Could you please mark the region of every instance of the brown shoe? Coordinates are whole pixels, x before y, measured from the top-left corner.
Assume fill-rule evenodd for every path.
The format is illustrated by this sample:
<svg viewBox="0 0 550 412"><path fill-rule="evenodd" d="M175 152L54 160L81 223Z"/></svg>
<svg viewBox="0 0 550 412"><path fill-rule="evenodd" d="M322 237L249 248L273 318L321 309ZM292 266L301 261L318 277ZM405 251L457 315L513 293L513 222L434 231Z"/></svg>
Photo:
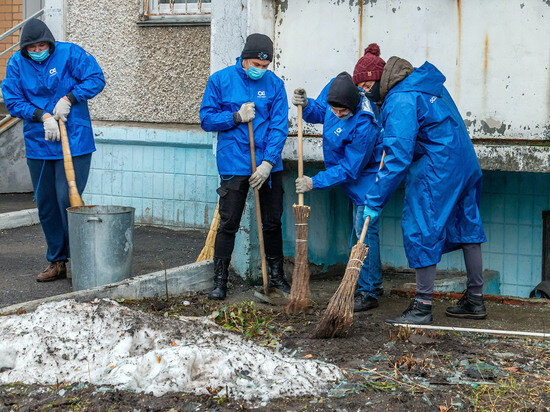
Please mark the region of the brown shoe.
<svg viewBox="0 0 550 412"><path fill-rule="evenodd" d="M47 282L65 278L67 277L66 263L62 261L52 263L41 272L37 277L37 282Z"/></svg>

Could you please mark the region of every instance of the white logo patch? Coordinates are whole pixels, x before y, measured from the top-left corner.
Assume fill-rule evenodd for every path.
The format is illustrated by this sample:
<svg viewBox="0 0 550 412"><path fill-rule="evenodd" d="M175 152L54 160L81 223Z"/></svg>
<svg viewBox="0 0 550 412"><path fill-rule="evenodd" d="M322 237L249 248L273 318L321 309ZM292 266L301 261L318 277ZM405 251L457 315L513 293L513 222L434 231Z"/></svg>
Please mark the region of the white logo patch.
<svg viewBox="0 0 550 412"><path fill-rule="evenodd" d="M50 72L50 77L56 75L57 73L56 68L52 68L51 70L50 68L49 74Z"/></svg>
<svg viewBox="0 0 550 412"><path fill-rule="evenodd" d="M257 96L259 98L265 98L266 96L266 92L264 91L258 91Z"/></svg>
<svg viewBox="0 0 550 412"><path fill-rule="evenodd" d="M436 101L437 97L435 96L434 96L430 99L430 103L432 103L432 104Z"/></svg>
<svg viewBox="0 0 550 412"><path fill-rule="evenodd" d="M342 128L338 128L333 132L338 136L339 136L342 131Z"/></svg>

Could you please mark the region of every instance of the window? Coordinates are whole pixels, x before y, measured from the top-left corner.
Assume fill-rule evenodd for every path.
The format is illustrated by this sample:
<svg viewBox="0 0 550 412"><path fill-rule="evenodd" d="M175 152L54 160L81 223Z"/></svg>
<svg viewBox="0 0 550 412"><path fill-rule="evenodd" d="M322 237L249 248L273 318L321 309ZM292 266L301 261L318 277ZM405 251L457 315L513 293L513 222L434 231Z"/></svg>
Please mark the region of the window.
<svg viewBox="0 0 550 412"><path fill-rule="evenodd" d="M143 17L140 24L153 25L170 25L174 24L197 25L210 24L211 4L211 0L143 0Z"/></svg>

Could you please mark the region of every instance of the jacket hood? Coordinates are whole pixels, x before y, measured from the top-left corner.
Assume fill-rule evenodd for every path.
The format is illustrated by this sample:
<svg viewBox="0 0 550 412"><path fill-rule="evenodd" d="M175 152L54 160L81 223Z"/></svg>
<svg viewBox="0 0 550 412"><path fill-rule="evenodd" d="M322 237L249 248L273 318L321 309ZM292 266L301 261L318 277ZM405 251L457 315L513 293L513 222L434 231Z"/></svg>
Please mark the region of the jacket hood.
<svg viewBox="0 0 550 412"><path fill-rule="evenodd" d="M50 44L50 55L55 51L55 40L52 33L45 23L38 19L33 18L26 23L21 32L20 39L20 49L21 53L25 58L30 59L28 52L25 48L32 44L40 42L46 42Z"/></svg>
<svg viewBox="0 0 550 412"><path fill-rule="evenodd" d="M420 92L439 97L442 97L443 85L446 79L444 75L433 65L426 61L422 66L416 69L408 76L393 88L392 91L398 92L415 91Z"/></svg>
<svg viewBox="0 0 550 412"><path fill-rule="evenodd" d="M380 98L381 96L380 104L384 101L389 91L400 82L410 75L414 70L413 66L407 60L394 56L392 56L386 64L380 80Z"/></svg>

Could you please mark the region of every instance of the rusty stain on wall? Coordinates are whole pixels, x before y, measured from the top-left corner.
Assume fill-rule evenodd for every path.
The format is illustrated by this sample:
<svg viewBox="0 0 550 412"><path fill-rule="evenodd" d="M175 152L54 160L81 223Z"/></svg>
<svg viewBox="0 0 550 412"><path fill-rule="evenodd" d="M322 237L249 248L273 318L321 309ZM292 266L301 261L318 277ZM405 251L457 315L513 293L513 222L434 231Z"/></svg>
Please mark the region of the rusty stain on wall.
<svg viewBox="0 0 550 412"><path fill-rule="evenodd" d="M363 4L364 4L363 0L360 0L359 3L359 45L358 58L360 59L363 55L362 41L363 35Z"/></svg>
<svg viewBox="0 0 550 412"><path fill-rule="evenodd" d="M483 101L484 111L486 111L486 107L488 95L487 79L488 77L488 56L489 44L489 40L487 32L485 34L484 48L484 52L483 75Z"/></svg>

